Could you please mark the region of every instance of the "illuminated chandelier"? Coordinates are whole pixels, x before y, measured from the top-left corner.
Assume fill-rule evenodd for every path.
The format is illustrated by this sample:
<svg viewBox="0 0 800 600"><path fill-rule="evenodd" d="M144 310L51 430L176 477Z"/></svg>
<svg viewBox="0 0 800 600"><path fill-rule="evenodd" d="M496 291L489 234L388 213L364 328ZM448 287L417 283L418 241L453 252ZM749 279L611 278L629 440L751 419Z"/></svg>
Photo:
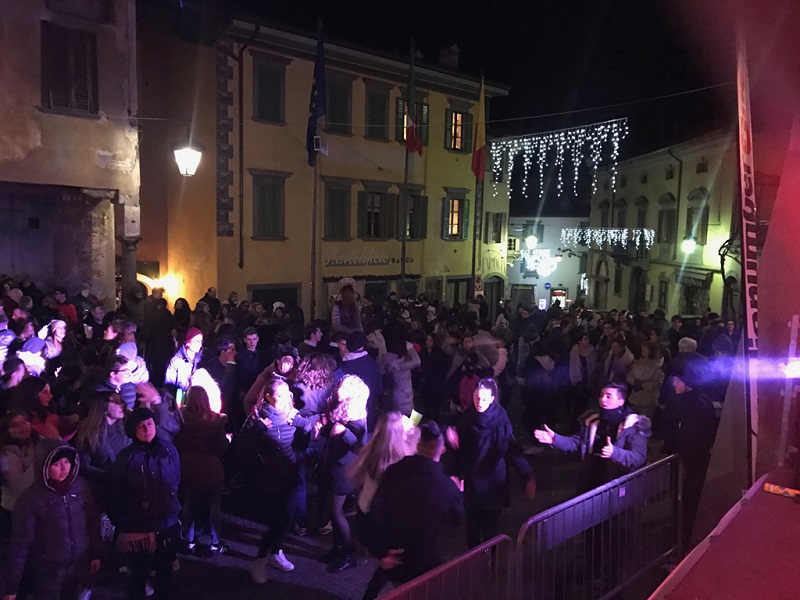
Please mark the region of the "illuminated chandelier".
<svg viewBox="0 0 800 600"><path fill-rule="evenodd" d="M601 249L605 244L627 248L631 241L637 250L650 249L655 241L655 233L654 229L638 228L611 228L584 227L580 228L562 228L561 233L561 244L567 247L586 246L593 246Z"/></svg>

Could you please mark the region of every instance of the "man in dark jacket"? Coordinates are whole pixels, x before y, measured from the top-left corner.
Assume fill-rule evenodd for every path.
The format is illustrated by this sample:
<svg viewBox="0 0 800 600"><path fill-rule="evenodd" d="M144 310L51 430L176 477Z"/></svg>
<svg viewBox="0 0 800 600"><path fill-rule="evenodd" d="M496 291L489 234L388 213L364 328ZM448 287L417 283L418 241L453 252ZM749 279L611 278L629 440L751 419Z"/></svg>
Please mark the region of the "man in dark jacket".
<svg viewBox="0 0 800 600"><path fill-rule="evenodd" d="M445 449L442 433L435 422L425 420L420 427L421 435L416 455L406 457L386 469L372 503L369 515L370 529L375 535L368 535L371 552L381 561L363 596L364 600L373 600L387 581L401 583L419 576L443 563L439 540L442 526L457 526L462 519L464 510L460 491L444 471L439 461Z"/></svg>
<svg viewBox="0 0 800 600"><path fill-rule="evenodd" d="M132 439L132 444L120 452L113 466L112 475L114 497L108 513L117 529L119 537L118 546L126 553L131 574L128 597L132 600L144 600L145 586L151 571L155 571L153 585L158 598L168 599L170 594L172 567L180 534L179 516L181 509L177 496L180 479L180 461L175 447L157 436L155 415L150 409L141 407L131 413L125 423L126 434Z"/></svg>
<svg viewBox="0 0 800 600"><path fill-rule="evenodd" d="M690 550L691 533L698 508L706 474L710 460L710 450L714 442L717 424L715 411L712 403L707 394L701 391L704 382L703 363L694 361L685 364L680 372L674 374L672 378L673 393L670 403L670 417L666 424L663 452L667 454L676 453L680 455L684 473L683 488L683 542L685 551Z"/></svg>
<svg viewBox="0 0 800 600"><path fill-rule="evenodd" d="M377 420L379 409L383 403L383 379L377 361L370 356L365 349L366 337L362 331L355 331L347 334L345 346L347 350L342 353L342 361L339 368L333 375L337 381L348 375L356 375L366 384L370 392L367 408L367 431L371 433Z"/></svg>
<svg viewBox="0 0 800 600"><path fill-rule="evenodd" d="M585 492L623 475L634 471L645 464L647 455L647 440L650 436L650 421L647 417L635 414L625 403L625 388L623 384L609 383L602 389L600 400L600 411L591 411L582 415L582 426L580 432L568 437L554 433L546 424L543 430L537 430L533 433L539 442L550 445L564 452L580 452L584 465L580 491Z"/></svg>
<svg viewBox="0 0 800 600"><path fill-rule="evenodd" d="M86 574L99 572L101 548L98 514L88 484L78 476L79 460L76 450L60 439L46 438L39 441L35 451L33 471L38 480L22 494L15 505L11 542L7 550L7 565L3 597L14 597L22 590L27 598L76 598L81 589L87 587Z"/></svg>
<svg viewBox="0 0 800 600"><path fill-rule="evenodd" d="M211 315L212 320L216 318L219 313L221 307L221 303L217 296L217 289L214 287L209 287L205 295L197 302L205 302L209 307L209 311Z"/></svg>

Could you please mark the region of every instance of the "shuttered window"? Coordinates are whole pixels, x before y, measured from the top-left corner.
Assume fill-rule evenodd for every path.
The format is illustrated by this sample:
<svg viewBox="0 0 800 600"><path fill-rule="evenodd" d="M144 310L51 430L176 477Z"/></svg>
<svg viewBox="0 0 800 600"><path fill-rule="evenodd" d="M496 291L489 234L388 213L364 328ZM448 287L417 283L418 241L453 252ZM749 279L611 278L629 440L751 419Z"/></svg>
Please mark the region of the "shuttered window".
<svg viewBox="0 0 800 600"><path fill-rule="evenodd" d="M378 191L364 191L358 193L358 237L362 239L383 240L395 237L395 213L398 199L396 195Z"/></svg>
<svg viewBox="0 0 800 600"><path fill-rule="evenodd" d="M405 221L406 240L418 240L425 239L427 235L428 199L425 195L411 193L408 199L408 208Z"/></svg>
<svg viewBox="0 0 800 600"><path fill-rule="evenodd" d="M325 130L330 132L345 133L351 133L351 108L352 82L348 79L329 78L327 82L327 106Z"/></svg>
<svg viewBox="0 0 800 600"><path fill-rule="evenodd" d="M444 145L445 149L459 152L468 153L472 152L473 124L473 119L471 113L447 109L446 108L445 112L444 133Z"/></svg>
<svg viewBox="0 0 800 600"><path fill-rule="evenodd" d="M442 199L442 238L446 240L460 240L467 239L469 228L469 200L459 197L446 197Z"/></svg>
<svg viewBox="0 0 800 600"><path fill-rule="evenodd" d="M707 244L707 238L709 218L709 207L701 205L699 206L689 206L687 210L686 231L686 237L693 237L697 244L703 246Z"/></svg>
<svg viewBox="0 0 800 600"><path fill-rule="evenodd" d="M657 238L658 243L675 243L675 227L676 211L673 207L669 209L659 211Z"/></svg>
<svg viewBox="0 0 800 600"><path fill-rule="evenodd" d="M95 35L88 32L62 27L49 22L42 22L41 35L41 81L42 107L51 110L71 112L82 114L98 114L97 52Z"/></svg>
<svg viewBox="0 0 800 600"><path fill-rule="evenodd" d="M280 178L264 176L253 176L253 237L259 239L284 239L284 180Z"/></svg>
<svg viewBox="0 0 800 600"><path fill-rule="evenodd" d="M282 124L285 120L284 111L285 66L265 59L257 59L254 63L254 119Z"/></svg>
<svg viewBox="0 0 800 600"><path fill-rule="evenodd" d="M416 104L416 114L417 136L421 139L424 146L428 146L429 128L429 104L418 102ZM405 101L398 97L396 101L395 111L395 140L404 144L406 135L406 126Z"/></svg>
<svg viewBox="0 0 800 600"><path fill-rule="evenodd" d="M389 101L388 90L384 89L373 89L367 86L366 93L366 110L365 137L378 140L389 140Z"/></svg>
<svg viewBox="0 0 800 600"><path fill-rule="evenodd" d="M346 240L350 239L350 188L342 187L327 186L325 192L325 225L324 234L326 240Z"/></svg>

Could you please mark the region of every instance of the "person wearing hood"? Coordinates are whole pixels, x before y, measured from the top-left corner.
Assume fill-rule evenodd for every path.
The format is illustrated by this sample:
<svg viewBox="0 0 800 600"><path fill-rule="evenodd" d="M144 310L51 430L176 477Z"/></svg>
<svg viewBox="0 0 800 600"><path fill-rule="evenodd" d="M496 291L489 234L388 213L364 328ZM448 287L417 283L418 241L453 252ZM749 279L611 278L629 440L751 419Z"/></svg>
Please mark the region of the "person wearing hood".
<svg viewBox="0 0 800 600"><path fill-rule="evenodd" d="M74 598L89 585L87 575L99 572L101 547L98 514L88 484L78 476L80 461L76 450L60 439L43 439L37 445L34 457L34 472L37 480L19 498L14 509L11 541L8 547L4 593L4 599L14 599L20 594L33 598Z"/></svg>
<svg viewBox="0 0 800 600"><path fill-rule="evenodd" d="M550 445L564 453L580 452L584 467L580 489L581 494L616 478L636 470L645 464L647 456L647 442L651 432L651 421L645 416L636 414L625 402L625 384L610 383L603 388L599 401L600 411L590 411L581 416L581 432L568 437L557 434L545 424L541 430L535 430L534 435L540 443Z"/></svg>
<svg viewBox="0 0 800 600"><path fill-rule="evenodd" d="M384 378L388 383L389 391L387 401L387 412L396 411L410 417L414 407L414 394L411 371L421 366L421 359L411 343L407 342L403 337L398 336L389 340L387 347L387 352L381 359L381 365L383 366Z"/></svg>
<svg viewBox="0 0 800 600"><path fill-rule="evenodd" d="M529 498L533 498L536 490L536 480L515 439L512 426L505 410L500 406L497 384L493 379L483 379L478 382L473 395L473 405L463 412L455 428L451 427L447 430L447 442L457 452L453 470L463 486L467 541L468 547L473 548L497 535L500 514L510 501L510 493L506 462L511 464L526 483L525 490Z"/></svg>
<svg viewBox="0 0 800 600"><path fill-rule="evenodd" d="M150 381L150 375L144 358L138 355L138 349L135 342L124 342L115 351L116 356L122 356L127 359L130 370L127 381L134 386L142 383L146 383Z"/></svg>
<svg viewBox="0 0 800 600"><path fill-rule="evenodd" d="M146 583L151 571L155 572L153 584L157 597L162 600L170 598L172 567L180 534L179 518L181 507L177 497L180 478L180 463L177 451L172 444L158 438L154 412L147 408L139 407L126 418L125 431L132 443L120 452L112 468L112 485L113 495L109 508L109 515L118 532L118 550L126 555L130 571L129 596L130 600L144 600Z"/></svg>
<svg viewBox="0 0 800 600"><path fill-rule="evenodd" d="M190 386L191 377L195 370L198 368L202 358L203 333L195 327L191 327L187 330L184 343L178 350L168 364L164 380L165 385L174 387L181 390L184 394Z"/></svg>

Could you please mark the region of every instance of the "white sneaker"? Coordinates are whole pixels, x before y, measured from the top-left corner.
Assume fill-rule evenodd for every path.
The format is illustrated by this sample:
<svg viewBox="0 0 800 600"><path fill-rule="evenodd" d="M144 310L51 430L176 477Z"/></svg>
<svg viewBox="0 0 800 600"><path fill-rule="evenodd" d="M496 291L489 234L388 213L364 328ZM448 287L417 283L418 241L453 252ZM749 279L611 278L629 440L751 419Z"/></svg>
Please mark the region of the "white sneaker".
<svg viewBox="0 0 800 600"><path fill-rule="evenodd" d="M266 570L267 564L267 556L262 558L257 558L251 561L248 566L248 569L253 582L259 585L264 584L268 581Z"/></svg>
<svg viewBox="0 0 800 600"><path fill-rule="evenodd" d="M150 597L154 596L154 589L148 580L145 585L145 596L149 598Z"/></svg>
<svg viewBox="0 0 800 600"><path fill-rule="evenodd" d="M277 569L287 572L293 571L295 567L285 556L282 550L280 550L275 554L270 554L268 558L269 565Z"/></svg>

